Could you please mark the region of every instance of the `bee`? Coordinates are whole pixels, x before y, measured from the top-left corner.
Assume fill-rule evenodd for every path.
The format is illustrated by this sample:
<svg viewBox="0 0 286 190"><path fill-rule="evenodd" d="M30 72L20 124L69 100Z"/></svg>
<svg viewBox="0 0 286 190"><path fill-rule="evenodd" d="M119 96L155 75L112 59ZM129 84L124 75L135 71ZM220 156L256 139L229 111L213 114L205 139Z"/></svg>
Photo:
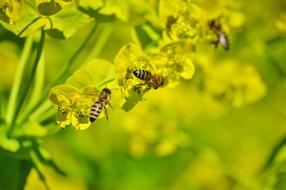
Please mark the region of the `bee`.
<svg viewBox="0 0 286 190"><path fill-rule="evenodd" d="M133 73L135 76L136 77L146 82L145 84L147 84L149 90L152 86L155 90L156 89L164 84L163 79L160 75L156 74L153 74L149 71L142 69L143 70L139 69L138 70L134 70Z"/></svg>
<svg viewBox="0 0 286 190"><path fill-rule="evenodd" d="M107 103L111 108L110 102L111 96L111 90L107 88L103 88L99 93L96 101L92 104L89 118L90 122L93 122L98 118L104 108L104 110L108 121L108 115L106 107Z"/></svg>
<svg viewBox="0 0 286 190"><path fill-rule="evenodd" d="M222 26L220 23L214 20L211 20L209 24L209 26L210 30L211 30L216 34L217 38L217 40L212 42L217 48L218 44L222 44L220 45L226 50L228 50L230 47L229 39L226 33L223 31Z"/></svg>

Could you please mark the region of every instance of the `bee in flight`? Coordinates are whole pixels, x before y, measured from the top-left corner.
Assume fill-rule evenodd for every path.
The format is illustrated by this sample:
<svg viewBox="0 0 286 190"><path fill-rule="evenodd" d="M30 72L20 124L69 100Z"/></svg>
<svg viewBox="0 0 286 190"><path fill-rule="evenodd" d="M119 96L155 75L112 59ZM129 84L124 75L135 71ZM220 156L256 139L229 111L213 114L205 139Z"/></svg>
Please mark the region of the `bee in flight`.
<svg viewBox="0 0 286 190"><path fill-rule="evenodd" d="M139 70L134 70L133 73L135 76L136 77L146 82L145 84L147 84L149 90L152 86L155 90L156 89L164 84L163 79L160 75L156 74L153 74L149 71L142 69L137 69Z"/></svg>
<svg viewBox="0 0 286 190"><path fill-rule="evenodd" d="M214 20L212 20L209 22L209 26L210 30L211 30L216 34L217 38L217 40L212 42L217 48L218 44L222 44L220 45L226 50L228 50L230 47L229 39L227 35L222 29L222 25L218 22Z"/></svg>
<svg viewBox="0 0 286 190"><path fill-rule="evenodd" d="M106 107L107 103L111 108L110 102L111 96L111 90L107 88L103 88L99 93L96 101L92 104L89 118L90 122L93 122L98 118L104 108L105 114L108 120L108 115Z"/></svg>

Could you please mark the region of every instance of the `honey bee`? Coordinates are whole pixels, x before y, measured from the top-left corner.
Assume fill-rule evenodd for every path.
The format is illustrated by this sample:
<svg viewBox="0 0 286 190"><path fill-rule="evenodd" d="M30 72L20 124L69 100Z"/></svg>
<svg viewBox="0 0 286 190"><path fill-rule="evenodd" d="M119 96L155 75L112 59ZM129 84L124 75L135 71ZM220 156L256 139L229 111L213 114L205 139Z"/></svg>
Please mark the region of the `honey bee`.
<svg viewBox="0 0 286 190"><path fill-rule="evenodd" d="M222 44L220 45L226 50L228 50L230 47L229 39L226 33L223 31L222 26L220 23L214 20L211 20L209 24L209 26L210 30L211 30L216 34L217 38L217 40L212 42L217 48L218 44Z"/></svg>
<svg viewBox="0 0 286 190"><path fill-rule="evenodd" d="M103 88L99 93L96 101L92 104L89 118L90 122L93 122L98 118L104 108L105 114L108 120L108 115L106 107L107 103L111 108L110 102L111 96L111 90L107 88Z"/></svg>
<svg viewBox="0 0 286 190"><path fill-rule="evenodd" d="M152 86L155 90L156 89L164 84L163 79L160 75L156 74L153 74L149 71L142 69L137 69L139 70L134 70L133 73L135 76L136 77L146 82L145 84L147 84L149 90Z"/></svg>

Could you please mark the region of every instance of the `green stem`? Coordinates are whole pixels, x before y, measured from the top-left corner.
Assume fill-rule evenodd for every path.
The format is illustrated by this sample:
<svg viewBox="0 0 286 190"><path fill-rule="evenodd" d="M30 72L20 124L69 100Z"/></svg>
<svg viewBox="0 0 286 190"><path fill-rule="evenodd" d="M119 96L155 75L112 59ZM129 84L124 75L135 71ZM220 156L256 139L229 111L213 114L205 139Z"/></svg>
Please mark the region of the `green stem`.
<svg viewBox="0 0 286 190"><path fill-rule="evenodd" d="M48 100L46 101L33 112L30 117L31 118L34 120L36 120L40 119L41 116L48 110L52 107L52 103Z"/></svg>
<svg viewBox="0 0 286 190"><path fill-rule="evenodd" d="M131 37L134 43L140 47L142 50L142 46L139 38L135 29L135 27L131 27L130 31L131 29Z"/></svg>
<svg viewBox="0 0 286 190"><path fill-rule="evenodd" d="M19 171L18 173L19 177L18 184L18 190L24 190L25 185L27 180L27 178L32 168L32 162L29 160L20 160L19 167Z"/></svg>
<svg viewBox="0 0 286 190"><path fill-rule="evenodd" d="M22 107L27 96L29 90L33 81L36 71L38 65L42 52L44 44L45 37L45 33L42 29L41 31L41 35L40 40L34 61L31 69L31 73L27 76L25 85L22 92L19 96L19 98L17 102L14 115L12 117L11 124L7 135L10 136L11 136L11 134L16 125L15 126L16 121L16 117L17 117Z"/></svg>
<svg viewBox="0 0 286 190"><path fill-rule="evenodd" d="M87 59L84 62L86 63L92 59L98 56L99 54L102 50L106 44L106 43L109 39L112 33L114 28L114 24L112 23L107 23L109 24L104 24L103 28L98 38L98 39L95 44L93 49L90 52L88 57L87 55Z"/></svg>
<svg viewBox="0 0 286 190"><path fill-rule="evenodd" d="M30 37L26 39L23 51L20 58L19 67L18 67L15 79L13 83L13 85L9 99L6 114L6 120L9 126L12 122L12 118L13 118L15 114L15 110L17 102L17 99L20 87L21 87L21 83L23 80L24 71L30 54L33 42L32 38Z"/></svg>
<svg viewBox="0 0 286 190"><path fill-rule="evenodd" d="M283 145L286 145L286 135L284 135L281 139L273 148L271 152L264 165L262 169L262 172L266 170L272 165L281 149L285 146Z"/></svg>
<svg viewBox="0 0 286 190"><path fill-rule="evenodd" d="M37 102L41 96L41 94L44 84L45 68L45 64L44 53L43 51L41 58L40 58L37 70L35 74L33 89L30 96L30 101L25 105L25 109L22 110L21 113L17 119L19 120L17 121L22 121L24 116L28 113L26 112L31 109Z"/></svg>
<svg viewBox="0 0 286 190"><path fill-rule="evenodd" d="M43 17L38 17L36 18L30 23L25 27L24 28L23 30L19 32L18 36L22 37L20 36L33 24L38 20L42 18Z"/></svg>
<svg viewBox="0 0 286 190"><path fill-rule="evenodd" d="M85 48L92 37L97 28L96 25L95 25L90 32L85 40L81 45L80 47L70 59L68 63L65 66L61 73L56 80L51 83L47 88L45 92L46 92L46 95L49 92L50 88L59 83L64 81L69 75L71 71L71 69L76 62L76 58L78 58L80 53L82 52L84 48Z"/></svg>

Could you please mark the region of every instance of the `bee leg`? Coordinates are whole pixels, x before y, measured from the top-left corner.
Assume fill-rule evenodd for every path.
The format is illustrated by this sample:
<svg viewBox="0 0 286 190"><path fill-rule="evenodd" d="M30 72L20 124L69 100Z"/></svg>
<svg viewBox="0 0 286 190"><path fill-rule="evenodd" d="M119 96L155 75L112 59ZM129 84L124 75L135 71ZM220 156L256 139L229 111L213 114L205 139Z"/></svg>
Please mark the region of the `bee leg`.
<svg viewBox="0 0 286 190"><path fill-rule="evenodd" d="M104 107L105 116L106 114L106 119L109 120L108 113L106 107L104 105L103 109Z"/></svg>
<svg viewBox="0 0 286 190"><path fill-rule="evenodd" d="M212 43L215 47L216 49L218 47L219 41L220 40L214 40L216 41L211 41L211 45Z"/></svg>
<svg viewBox="0 0 286 190"><path fill-rule="evenodd" d="M139 91L140 93L140 88L147 83L139 83L141 84L137 84L133 87L135 91Z"/></svg>
<svg viewBox="0 0 286 190"><path fill-rule="evenodd" d="M150 81L149 81L145 83L147 86L144 90L143 92L145 93L150 90L153 86L153 83Z"/></svg>
<svg viewBox="0 0 286 190"><path fill-rule="evenodd" d="M132 77L130 77L133 71L134 70L132 70L129 68L128 67L125 75L125 79L130 79Z"/></svg>
<svg viewBox="0 0 286 190"><path fill-rule="evenodd" d="M107 102L109 106L113 109L113 108L110 103L111 102Z"/></svg>

